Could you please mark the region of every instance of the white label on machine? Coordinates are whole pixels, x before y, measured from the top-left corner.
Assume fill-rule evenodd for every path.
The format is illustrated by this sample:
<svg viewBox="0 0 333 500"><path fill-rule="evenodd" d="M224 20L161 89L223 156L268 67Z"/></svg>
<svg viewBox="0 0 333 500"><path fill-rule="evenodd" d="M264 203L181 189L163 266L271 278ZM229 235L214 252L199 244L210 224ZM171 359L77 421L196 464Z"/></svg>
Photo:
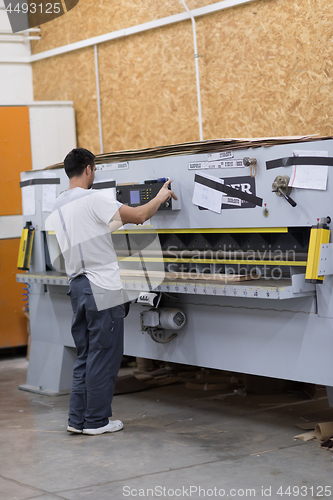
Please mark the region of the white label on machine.
<svg viewBox="0 0 333 500"><path fill-rule="evenodd" d="M44 184L43 186L42 199L42 211L45 212L52 212L53 206L55 202L57 196L56 193L57 188L56 184ZM44 172L43 175L44 178L56 178L56 174L52 172Z"/></svg>
<svg viewBox="0 0 333 500"><path fill-rule="evenodd" d="M35 202L35 186L33 185L27 185L29 186L24 186L22 189L22 205L23 215L26 216L35 215L36 211ZM26 180L31 180L29 179L23 179Z"/></svg>
<svg viewBox="0 0 333 500"><path fill-rule="evenodd" d="M229 158L233 158L234 156L234 155L233 151L226 151L218 153L213 153L206 155L208 156L208 160L209 162L213 161L222 160Z"/></svg>
<svg viewBox="0 0 333 500"><path fill-rule="evenodd" d="M240 168L244 167L243 162L243 160L229 159L231 160L226 160L214 162L212 161L208 163L208 168L221 168Z"/></svg>
<svg viewBox="0 0 333 500"><path fill-rule="evenodd" d="M207 162L191 162L193 163L189 163L189 167L188 168L189 170L193 170L208 169L209 167L209 163Z"/></svg>
<svg viewBox="0 0 333 500"><path fill-rule="evenodd" d="M296 188L308 189L319 190L327 190L328 166L297 165L293 167L293 173L290 179L288 186Z"/></svg>
<svg viewBox="0 0 333 500"><path fill-rule="evenodd" d="M299 165L295 165L288 186L291 187L304 189L323 190L327 190L328 166L323 166ZM328 157L328 151L293 150L293 155L299 157Z"/></svg>
<svg viewBox="0 0 333 500"><path fill-rule="evenodd" d="M104 164L96 165L96 171L102 171L119 170L128 169L129 167L129 162L121 162L123 163L118 163Z"/></svg>
<svg viewBox="0 0 333 500"><path fill-rule="evenodd" d="M220 168L237 168L244 167L243 160L241 159L236 159L234 160L226 160L222 162L222 167Z"/></svg>
<svg viewBox="0 0 333 500"><path fill-rule="evenodd" d="M217 213L221 213L222 199L223 193L216 189L207 186L198 182L194 182L194 191L192 200L192 204L208 209ZM211 176L207 174L200 174L200 177L213 181L222 185L224 184L224 180Z"/></svg>
<svg viewBox="0 0 333 500"><path fill-rule="evenodd" d="M224 204L236 206L240 206L241 208L242 203L241 199L232 197L225 195L224 194L222 200L223 204Z"/></svg>
<svg viewBox="0 0 333 500"><path fill-rule="evenodd" d="M189 163L189 170L215 169L233 168L237 168L244 167L243 162L243 160L239 159L229 159L231 160L216 161Z"/></svg>

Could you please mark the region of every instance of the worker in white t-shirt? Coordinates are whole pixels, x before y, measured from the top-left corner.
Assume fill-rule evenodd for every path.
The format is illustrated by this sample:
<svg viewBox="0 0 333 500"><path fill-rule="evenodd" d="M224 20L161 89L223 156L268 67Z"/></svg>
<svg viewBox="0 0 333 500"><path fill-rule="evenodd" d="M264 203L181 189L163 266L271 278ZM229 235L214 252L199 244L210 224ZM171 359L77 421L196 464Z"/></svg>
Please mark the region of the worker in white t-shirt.
<svg viewBox="0 0 333 500"><path fill-rule="evenodd" d="M67 431L92 435L118 431L124 427L120 420L112 421L108 419L112 415L111 406L115 383L123 353L123 319L125 315L124 301L117 260L111 237L111 228L128 223L141 224L153 216L161 205L171 198L177 199L174 193L168 187L170 181L166 182L154 199L141 206L131 207L119 203L109 191L91 190L95 175L95 157L89 150L78 148L73 150L65 157L64 164L66 173L69 178L69 188L58 197L53 208L51 219L59 245L64 257L66 270L70 283L69 294L73 310L72 333L77 352L77 359L74 369Z"/></svg>

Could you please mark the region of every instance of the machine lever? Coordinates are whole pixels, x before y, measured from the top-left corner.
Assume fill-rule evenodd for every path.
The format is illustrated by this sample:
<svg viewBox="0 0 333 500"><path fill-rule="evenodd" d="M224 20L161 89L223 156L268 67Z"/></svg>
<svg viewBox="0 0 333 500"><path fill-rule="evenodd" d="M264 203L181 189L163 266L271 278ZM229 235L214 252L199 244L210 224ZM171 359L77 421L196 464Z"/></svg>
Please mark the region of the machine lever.
<svg viewBox="0 0 333 500"><path fill-rule="evenodd" d="M283 192L283 190L279 187L278 186L277 190L288 202L292 207L296 207L297 205L297 204L290 196Z"/></svg>
<svg viewBox="0 0 333 500"><path fill-rule="evenodd" d="M276 193L276 195L280 197L284 197L292 207L296 207L297 203L289 196L291 192L292 188L289 185L290 178L286 175L280 175L275 178L273 183L272 186L272 191Z"/></svg>

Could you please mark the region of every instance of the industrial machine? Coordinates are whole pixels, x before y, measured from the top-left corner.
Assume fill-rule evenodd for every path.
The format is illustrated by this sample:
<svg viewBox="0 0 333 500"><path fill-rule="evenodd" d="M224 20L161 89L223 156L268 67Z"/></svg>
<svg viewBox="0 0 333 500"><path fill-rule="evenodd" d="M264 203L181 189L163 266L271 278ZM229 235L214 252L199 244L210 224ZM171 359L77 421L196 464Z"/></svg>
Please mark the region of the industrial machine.
<svg viewBox="0 0 333 500"><path fill-rule="evenodd" d="M135 206L149 201L167 176L178 198L160 208L154 217L142 226L126 225L112 234L121 272L123 286L132 302L129 314L125 320L125 353L129 355L325 385L333 406L333 369L330 355L333 349L333 249L330 240L330 225L333 212L333 139L299 138L243 141L221 140L170 146L153 150L131 151L98 156L94 188L108 190L122 202ZM24 172L21 177L22 195L26 208L24 222L31 222L34 234L30 271L17 275L17 281L30 284L29 296L32 340L27 381L21 388L47 394L61 394L70 390L72 369L75 359L75 350L70 331L72 311L67 293L68 283L62 258L59 254L55 237L48 225L52 200L69 186L62 164L42 171Z"/></svg>

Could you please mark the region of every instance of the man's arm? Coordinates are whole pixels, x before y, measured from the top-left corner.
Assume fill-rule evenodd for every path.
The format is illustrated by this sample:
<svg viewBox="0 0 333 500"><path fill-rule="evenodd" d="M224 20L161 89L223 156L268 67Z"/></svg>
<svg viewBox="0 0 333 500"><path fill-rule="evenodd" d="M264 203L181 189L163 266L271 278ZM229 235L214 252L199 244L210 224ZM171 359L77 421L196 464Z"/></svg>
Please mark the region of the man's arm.
<svg viewBox="0 0 333 500"><path fill-rule="evenodd" d="M147 220L151 218L156 212L162 203L164 203L172 198L177 199L177 198L173 191L168 189L168 186L172 180L168 180L163 186L155 197L147 203L143 205L136 207L130 207L126 205L122 205L118 211L113 218L113 221L121 222L121 225L128 223L139 224L143 224ZM114 231L116 227L110 223L110 228Z"/></svg>

